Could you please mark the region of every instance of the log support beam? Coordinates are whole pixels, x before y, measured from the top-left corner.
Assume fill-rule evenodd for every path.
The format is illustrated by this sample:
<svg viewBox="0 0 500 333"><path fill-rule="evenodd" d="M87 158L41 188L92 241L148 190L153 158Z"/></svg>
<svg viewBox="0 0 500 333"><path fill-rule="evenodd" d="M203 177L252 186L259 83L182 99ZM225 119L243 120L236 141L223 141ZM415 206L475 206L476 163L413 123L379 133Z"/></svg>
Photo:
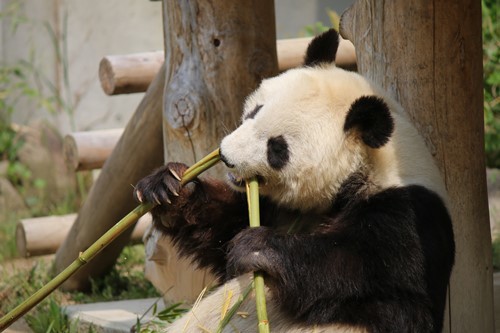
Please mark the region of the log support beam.
<svg viewBox="0 0 500 333"><path fill-rule="evenodd" d="M121 55L108 55L101 60L99 67L99 77L103 91L109 95L136 93L145 91L160 68L164 59L164 52L160 51L149 52ZM278 40L276 44L279 70L284 71L302 64L304 55L307 47L312 38L307 37L305 38L299 38ZM337 54L336 63L339 67L348 68L352 69L356 67L355 51L352 43L346 40L341 40Z"/></svg>
<svg viewBox="0 0 500 333"><path fill-rule="evenodd" d="M164 160L162 152L162 98L165 81L164 70L160 70L128 124L116 146L104 165L79 213L77 218L64 242L56 253L55 263L56 271L60 272L78 257L79 252L84 251L117 222L138 205L133 198L133 187L139 180L147 175L154 169L162 165ZM84 289L90 286L90 278L95 278L105 273L112 267L123 248L129 241L132 232L132 228L119 237L66 281L62 287L68 290Z"/></svg>

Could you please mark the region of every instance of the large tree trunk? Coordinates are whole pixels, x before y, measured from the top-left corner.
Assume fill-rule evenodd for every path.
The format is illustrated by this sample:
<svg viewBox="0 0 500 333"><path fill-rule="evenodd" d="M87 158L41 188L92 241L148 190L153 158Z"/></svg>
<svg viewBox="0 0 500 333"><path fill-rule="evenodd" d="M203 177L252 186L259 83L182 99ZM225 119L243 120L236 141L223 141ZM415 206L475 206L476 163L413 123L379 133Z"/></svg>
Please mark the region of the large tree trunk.
<svg viewBox="0 0 500 333"><path fill-rule="evenodd" d="M164 134L165 156L167 160L180 160L190 164L219 145L220 139L238 124L244 99L255 88L262 78L271 76L277 73L276 40L273 2L264 0L252 1L229 1L213 0L191 1L164 1L165 28L166 80L164 99Z"/></svg>
<svg viewBox="0 0 500 333"><path fill-rule="evenodd" d="M269 0L240 1L202 0L198 1L164 0L166 85L164 96L163 123L165 156L167 161L180 161L190 164L218 146L222 137L235 127L239 121L245 97L254 89L263 78L275 75L278 71L276 52L276 40L274 14L274 2ZM172 286L172 291L168 293L167 298L180 299L194 299L206 282L206 272L195 271L187 261L178 261L176 252L167 238L159 239L159 248L166 248L163 258L150 258L161 267L155 267L163 284L162 290ZM220 176L222 168L214 172Z"/></svg>
<svg viewBox="0 0 500 333"><path fill-rule="evenodd" d="M473 0L449 0L437 1L417 0L409 2L399 1L359 0L342 16L341 33L355 44L359 71L381 85L401 103L415 121L437 161L444 176L450 197L450 209L453 220L457 248L456 259L449 290L449 307L448 316L445 320L445 332L493 332L493 304L491 246L485 176L482 79L481 12L481 2Z"/></svg>
<svg viewBox="0 0 500 333"><path fill-rule="evenodd" d="M163 164L161 132L161 120L162 98L165 80L163 68L152 83L127 126L118 143L104 165L98 178L94 184L68 236L57 252L55 264L58 273L77 258L80 251L84 251L117 222L133 209L137 204L133 198L133 185L157 167ZM89 278L94 278L108 271L116 260L124 246L129 241L133 228L124 233L64 283L62 288L69 289L84 289L90 285Z"/></svg>

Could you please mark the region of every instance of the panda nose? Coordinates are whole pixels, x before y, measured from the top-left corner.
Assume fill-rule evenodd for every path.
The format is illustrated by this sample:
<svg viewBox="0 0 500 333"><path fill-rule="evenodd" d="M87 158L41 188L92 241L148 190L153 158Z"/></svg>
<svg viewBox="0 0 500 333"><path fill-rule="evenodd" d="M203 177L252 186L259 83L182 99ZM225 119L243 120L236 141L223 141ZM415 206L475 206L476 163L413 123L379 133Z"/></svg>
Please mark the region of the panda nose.
<svg viewBox="0 0 500 333"><path fill-rule="evenodd" d="M235 165L229 162L227 158L223 153L224 152L220 151L220 158L223 163L229 168L234 168L235 166Z"/></svg>

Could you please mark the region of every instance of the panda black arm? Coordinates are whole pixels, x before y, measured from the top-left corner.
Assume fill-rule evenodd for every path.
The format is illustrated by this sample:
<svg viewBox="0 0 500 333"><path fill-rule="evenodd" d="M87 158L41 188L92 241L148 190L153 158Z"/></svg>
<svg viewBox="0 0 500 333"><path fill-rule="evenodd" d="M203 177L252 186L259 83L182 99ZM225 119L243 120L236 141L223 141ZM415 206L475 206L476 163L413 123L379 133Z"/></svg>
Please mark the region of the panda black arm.
<svg viewBox="0 0 500 333"><path fill-rule="evenodd" d="M179 179L188 167L182 163L169 163L143 179L136 185L135 195L141 201L159 203L152 211L154 227L166 235L170 236L181 255L190 257L201 267L209 268L218 277L222 280L226 280L226 257L228 241L248 225L248 210L245 195L234 191L228 185L223 182L207 178L198 178L193 182L181 188Z"/></svg>
<svg viewBox="0 0 500 333"><path fill-rule="evenodd" d="M441 326L442 314L447 282L453 261L453 238L450 219L443 203L435 194L419 186L385 190L367 199L351 200L343 210L325 218L323 225L311 234L288 235L276 233L273 229L245 230L234 239L229 258L230 267L236 271L262 270L269 276L266 280L286 312L297 321L312 323L342 322L369 327L376 322L379 328L371 327L374 332L400 332L401 327L407 327L409 331L430 332Z"/></svg>

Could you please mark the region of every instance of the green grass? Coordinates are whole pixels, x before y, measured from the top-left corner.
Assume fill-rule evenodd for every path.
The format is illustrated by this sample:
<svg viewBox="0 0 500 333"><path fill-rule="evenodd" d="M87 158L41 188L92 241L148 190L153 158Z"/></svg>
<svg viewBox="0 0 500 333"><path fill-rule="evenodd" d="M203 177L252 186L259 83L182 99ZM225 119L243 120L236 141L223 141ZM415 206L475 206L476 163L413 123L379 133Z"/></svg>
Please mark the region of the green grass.
<svg viewBox="0 0 500 333"><path fill-rule="evenodd" d="M493 256L492 254L493 267L494 271L499 271L500 269L500 239L497 239L493 241L492 246Z"/></svg>
<svg viewBox="0 0 500 333"><path fill-rule="evenodd" d="M134 299L152 297L160 297L159 293L149 281L145 279L143 271L144 269L144 245L134 245L125 247L115 265L108 274L98 279L91 280L91 293L76 292L72 294L72 298L75 302L80 303L100 302L114 300L119 300Z"/></svg>
<svg viewBox="0 0 500 333"><path fill-rule="evenodd" d="M67 316L62 312L58 302L56 301L54 297L49 297L40 307L37 311L32 314L27 314L24 318L34 333L70 333L77 332L77 322L69 322Z"/></svg>
<svg viewBox="0 0 500 333"><path fill-rule="evenodd" d="M16 239L15 237L16 225L18 219L18 215L14 213L9 213L2 219L0 219L0 244L3 244L0 248L0 264L4 261L8 259L14 258L17 254Z"/></svg>
<svg viewBox="0 0 500 333"><path fill-rule="evenodd" d="M92 281L92 287L90 293L76 292L63 292L58 289L23 317L34 333L44 333L75 332L76 324L70 322L60 309L65 305L75 303L88 303L140 298L153 297L161 297L149 281L145 279L143 272L144 264L144 245L134 245L125 247L115 265L110 272L101 278ZM0 316L2 316L26 299L51 279L52 266L50 258L37 258L29 267L6 268L6 262L0 275Z"/></svg>
<svg viewBox="0 0 500 333"><path fill-rule="evenodd" d="M497 0L482 0L482 12L483 62L484 109L485 127L485 140L486 162L489 167L500 168L500 52L499 47L500 33L499 8Z"/></svg>

